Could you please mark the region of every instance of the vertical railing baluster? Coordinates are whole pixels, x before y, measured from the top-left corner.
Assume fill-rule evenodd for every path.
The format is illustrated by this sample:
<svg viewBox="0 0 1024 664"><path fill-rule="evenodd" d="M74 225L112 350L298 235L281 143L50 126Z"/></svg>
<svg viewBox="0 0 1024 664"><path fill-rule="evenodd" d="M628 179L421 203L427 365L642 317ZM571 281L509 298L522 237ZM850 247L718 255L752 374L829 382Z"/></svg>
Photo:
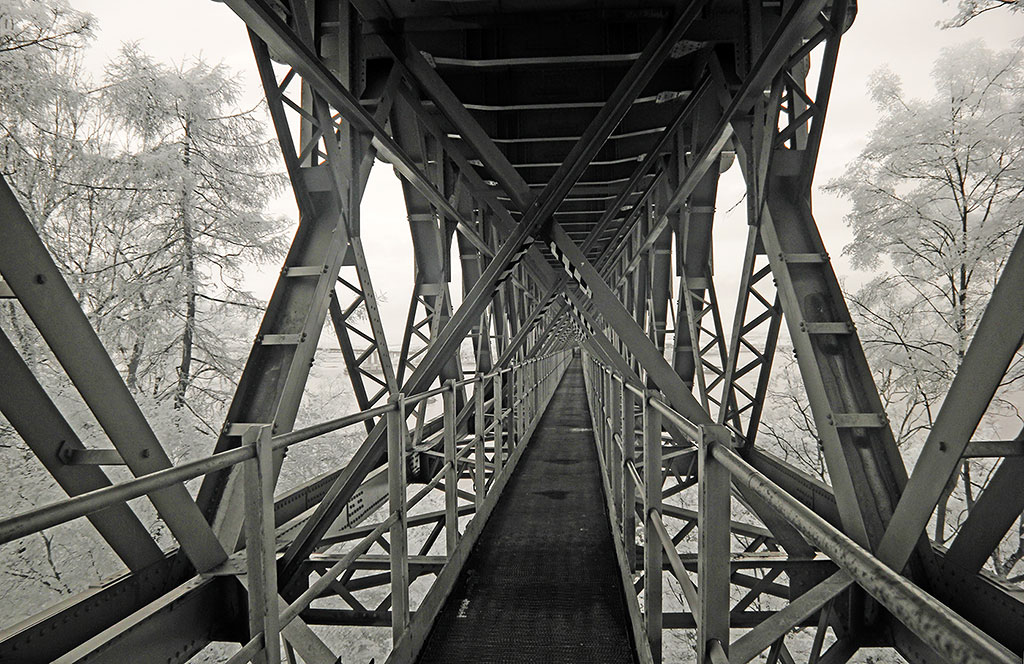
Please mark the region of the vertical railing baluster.
<svg viewBox="0 0 1024 664"><path fill-rule="evenodd" d="M628 567L632 572L637 567L636 554L635 511L636 489L632 474L626 466L635 459L635 395L627 388L622 391L621 428L623 432L622 495L620 506L622 517L622 533Z"/></svg>
<svg viewBox="0 0 1024 664"><path fill-rule="evenodd" d="M512 431L514 434L514 443L517 447L521 439L521 415L522 407L520 401L521 365L513 365L511 372L511 381L512 385L511 392L511 401L510 405L512 412Z"/></svg>
<svg viewBox="0 0 1024 664"><path fill-rule="evenodd" d="M272 424L253 424L242 433L242 444L254 446L255 458L244 462L246 552L249 629L252 636L263 633L263 649L251 660L257 664L278 664L280 659L279 612L278 600L274 512L274 489L275 481L271 438Z"/></svg>
<svg viewBox="0 0 1024 664"><path fill-rule="evenodd" d="M390 528L390 563L392 606L392 627L393 643L397 644L409 624L408 567L407 536L405 438L405 410L404 395L400 393L393 396L391 402L395 408L387 413L387 437L389 493L389 511L398 517Z"/></svg>
<svg viewBox="0 0 1024 664"><path fill-rule="evenodd" d="M501 372L497 372L493 375L492 384L492 389L493 397L492 401L493 423L494 447L494 472L496 477L502 473L504 464L503 420L502 377Z"/></svg>
<svg viewBox="0 0 1024 664"><path fill-rule="evenodd" d="M662 659L662 564L663 558L662 543L655 529L654 520L661 518L662 481L662 450L661 443L662 415L650 405L651 393L646 391L643 400L644 472L643 476L645 487L644 511L645 517L644 536L645 570L644 600L646 628L654 663L659 664Z"/></svg>
<svg viewBox="0 0 1024 664"><path fill-rule="evenodd" d="M731 436L725 425L702 425L698 445L698 594L700 603L697 636L698 661L707 661L707 655L715 640L727 654L729 642L730 567L722 562L730 559L730 504L731 500L730 471L714 460L709 452L709 446L715 442L730 446Z"/></svg>
<svg viewBox="0 0 1024 664"><path fill-rule="evenodd" d="M621 524L622 476L623 471L622 460L622 449L625 438L622 425L621 410L623 383L617 374L612 375L612 388L611 401L609 405L609 416L612 424L611 447L611 453L609 459L610 468L613 510L618 510L619 514L612 514L613 520L616 524ZM614 440L618 436L618 443Z"/></svg>
<svg viewBox="0 0 1024 664"><path fill-rule="evenodd" d="M531 362L529 365L529 422L531 426L537 418L537 362Z"/></svg>
<svg viewBox="0 0 1024 664"><path fill-rule="evenodd" d="M514 400L514 378L511 366L503 372L503 387L507 392L508 398L505 404L505 412L506 422L505 431L507 438L507 447L509 455L513 453L515 446Z"/></svg>
<svg viewBox="0 0 1024 664"><path fill-rule="evenodd" d="M456 462L456 432L455 381L450 379L445 383L445 389L442 393L443 415L443 426L445 470L445 509L446 551L449 558L453 555L457 545L459 536L458 527L458 472Z"/></svg>
<svg viewBox="0 0 1024 664"><path fill-rule="evenodd" d="M477 374L474 389L474 403L475 407L474 416L475 427L474 448L475 465L474 470L474 487L476 514L480 514L483 506L485 490L485 465L484 442L486 426L484 420L484 382L482 374Z"/></svg>

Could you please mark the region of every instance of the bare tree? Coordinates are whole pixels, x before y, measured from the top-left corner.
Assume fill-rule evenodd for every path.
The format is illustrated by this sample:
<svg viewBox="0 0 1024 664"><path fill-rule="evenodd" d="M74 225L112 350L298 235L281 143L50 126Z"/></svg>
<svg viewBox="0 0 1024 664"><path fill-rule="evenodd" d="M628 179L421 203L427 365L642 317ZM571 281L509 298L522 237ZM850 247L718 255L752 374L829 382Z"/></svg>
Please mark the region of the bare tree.
<svg viewBox="0 0 1024 664"><path fill-rule="evenodd" d="M937 95L928 100L907 99L897 77L887 70L875 72L871 91L882 116L860 156L827 188L848 198L854 206L846 219L856 239L845 249L856 267L873 271L878 275L850 297L851 306L898 438L913 446L932 425L936 410L961 364L994 285L1024 223L1024 72L1020 51L995 53L976 42L943 52L932 71ZM1016 358L985 421L991 431L1002 415L1020 419L1008 396L1024 376L1024 360ZM961 515L972 505L979 483L973 467L984 476L991 467L965 461L961 471L962 490L953 514ZM935 538L941 542L947 538L947 506L944 500L936 512Z"/></svg>

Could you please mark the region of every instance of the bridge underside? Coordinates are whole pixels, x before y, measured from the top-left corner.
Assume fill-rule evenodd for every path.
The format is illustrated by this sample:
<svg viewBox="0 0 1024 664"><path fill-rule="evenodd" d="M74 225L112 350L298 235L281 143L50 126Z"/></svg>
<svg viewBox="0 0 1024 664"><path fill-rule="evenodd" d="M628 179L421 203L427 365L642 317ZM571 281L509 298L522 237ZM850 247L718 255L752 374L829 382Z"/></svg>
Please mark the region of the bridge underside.
<svg viewBox="0 0 1024 664"><path fill-rule="evenodd" d="M393 662L414 661L505 488L568 362L568 351L581 348L604 482L601 500L611 519L619 584L638 662L669 660L663 630L695 630L700 661L791 661L795 629L813 626L811 661L845 662L862 647L892 647L910 662L1017 661L1024 648L1024 605L1020 592L995 580L981 568L1024 507L1018 473L1020 444L981 449L970 440L1024 335L1024 245L1016 246L912 475L905 468L811 208L811 188L840 41L857 10L852 0L620 0L351 0L224 0L248 27L255 59L300 213L299 226L240 380L211 460L179 471L172 464L9 189L0 189L0 272L117 449L80 464L57 454L54 441L78 440L2 333L0 410L73 500L67 505L2 519L3 543L85 514L128 571L0 634L0 661L187 661L214 641L245 645L234 661L279 661L281 654L308 662L351 661L345 628L391 628ZM414 251L415 281L405 329L385 331L361 240L360 202L374 161L385 161L401 177ZM832 484L818 482L757 446L775 348L786 323ZM295 420L325 320L331 321L362 416L295 431ZM719 175L738 167L746 183L746 247L731 269L741 276L736 304L720 311L710 255ZM966 454L1005 455L949 548L930 543L925 528ZM330 472L283 492L274 490L287 447L350 424L364 429L361 445ZM124 501L146 494L182 548L162 553ZM124 464L140 480L110 489L105 463ZM462 288L452 289L453 261L460 265ZM182 482L202 475L195 497Z"/></svg>

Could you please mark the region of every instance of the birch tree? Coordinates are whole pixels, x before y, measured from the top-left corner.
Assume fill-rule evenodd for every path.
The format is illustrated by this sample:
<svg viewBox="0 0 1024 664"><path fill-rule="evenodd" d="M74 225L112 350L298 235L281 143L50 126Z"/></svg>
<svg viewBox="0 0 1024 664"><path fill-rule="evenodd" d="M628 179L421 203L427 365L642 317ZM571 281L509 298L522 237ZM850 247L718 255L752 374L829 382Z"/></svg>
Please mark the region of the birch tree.
<svg viewBox="0 0 1024 664"><path fill-rule="evenodd" d="M900 79L886 69L875 73L870 90L880 112L879 122L858 158L827 188L851 200L852 209L845 219L854 232L854 241L844 249L856 267L877 275L849 299L877 379L889 387L889 416L904 441L912 441L932 427L939 404L964 357L997 278L1024 224L1024 72L1020 52L994 52L977 42L942 52L932 72L936 95L926 100L909 99L902 90ZM1001 414L1021 419L1007 395L1019 387L1024 371L1020 356L1009 371L987 421L991 426ZM979 480L972 476L972 463L965 461L962 468L964 506L957 518L970 508ZM944 541L948 534L946 505L939 505L934 539Z"/></svg>

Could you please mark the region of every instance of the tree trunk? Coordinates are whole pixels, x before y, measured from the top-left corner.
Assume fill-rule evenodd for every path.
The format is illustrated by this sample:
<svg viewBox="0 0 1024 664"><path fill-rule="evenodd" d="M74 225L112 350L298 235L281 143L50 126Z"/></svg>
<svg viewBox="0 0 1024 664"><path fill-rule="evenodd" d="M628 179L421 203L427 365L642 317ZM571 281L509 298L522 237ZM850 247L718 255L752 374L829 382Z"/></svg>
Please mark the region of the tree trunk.
<svg viewBox="0 0 1024 664"><path fill-rule="evenodd" d="M954 375L958 372L965 356L968 340L966 308L968 281L967 259L968 245L968 216L965 209L961 213L961 225L958 252L960 259L959 272L954 282L954 291L952 299L954 303L955 329L957 336L957 358ZM947 486L937 507L935 541L944 542L947 503L955 485L955 475ZM964 460L961 471L968 500L968 512L973 505L970 484L970 460Z"/></svg>
<svg viewBox="0 0 1024 664"><path fill-rule="evenodd" d="M191 185L190 170L190 136L188 123L186 124L183 160L187 182L182 194L179 210L179 216L182 232L184 272L186 287L186 302L185 325L182 337L182 347L181 362L177 370L178 378L173 407L178 410L184 406L186 392L190 383L193 340L196 316L196 306L197 292L196 283L193 228L190 213L190 192Z"/></svg>
<svg viewBox="0 0 1024 664"><path fill-rule="evenodd" d="M138 369L141 361L144 345L144 339L140 337L134 342L127 368L125 382L130 391L134 393L138 392L137 379Z"/></svg>

